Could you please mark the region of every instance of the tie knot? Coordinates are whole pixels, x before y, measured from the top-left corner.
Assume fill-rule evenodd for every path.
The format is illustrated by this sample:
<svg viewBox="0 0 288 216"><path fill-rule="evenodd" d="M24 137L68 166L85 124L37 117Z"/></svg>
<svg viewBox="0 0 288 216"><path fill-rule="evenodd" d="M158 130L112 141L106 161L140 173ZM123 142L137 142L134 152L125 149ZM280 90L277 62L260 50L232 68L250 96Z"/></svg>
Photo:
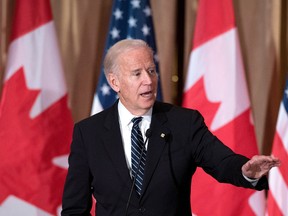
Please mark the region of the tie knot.
<svg viewBox="0 0 288 216"><path fill-rule="evenodd" d="M139 125L139 124L142 120L143 117L134 117L131 121L133 122L133 126L138 125Z"/></svg>

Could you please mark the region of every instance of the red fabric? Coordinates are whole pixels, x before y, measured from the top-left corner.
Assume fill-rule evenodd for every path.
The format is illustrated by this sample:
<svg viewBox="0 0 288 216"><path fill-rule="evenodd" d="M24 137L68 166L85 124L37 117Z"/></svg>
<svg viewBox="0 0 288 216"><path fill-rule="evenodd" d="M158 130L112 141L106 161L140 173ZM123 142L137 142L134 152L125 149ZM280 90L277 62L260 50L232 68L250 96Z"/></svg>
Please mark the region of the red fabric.
<svg viewBox="0 0 288 216"><path fill-rule="evenodd" d="M273 145L272 153L275 157L279 158L282 162L282 164L279 168L280 174L281 172L282 177L286 184L287 186L288 184L288 166L286 161L288 161L288 153L280 136L278 133L275 133L275 135Z"/></svg>
<svg viewBox="0 0 288 216"><path fill-rule="evenodd" d="M52 13L49 0L16 0L15 5L13 25L11 37L11 40L14 40L19 37L33 30L50 21L52 21Z"/></svg>
<svg viewBox="0 0 288 216"><path fill-rule="evenodd" d="M234 14L233 9L233 5L231 0L221 0L221 2L218 0L200 0L199 3L197 14L195 30L193 44L194 49L208 41L213 38L227 31L235 26ZM219 13L221 13L220 15L219 17Z"/></svg>
<svg viewBox="0 0 288 216"><path fill-rule="evenodd" d="M285 216L280 209L271 192L269 190L268 195L267 206L268 206L267 211L268 215L273 216Z"/></svg>

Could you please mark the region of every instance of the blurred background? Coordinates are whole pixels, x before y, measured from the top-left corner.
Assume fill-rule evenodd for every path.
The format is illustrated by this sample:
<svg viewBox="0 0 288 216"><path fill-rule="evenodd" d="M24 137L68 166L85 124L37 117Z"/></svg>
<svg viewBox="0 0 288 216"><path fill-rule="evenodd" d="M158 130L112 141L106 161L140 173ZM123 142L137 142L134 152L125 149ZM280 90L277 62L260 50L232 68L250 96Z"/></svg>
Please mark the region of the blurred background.
<svg viewBox="0 0 288 216"><path fill-rule="evenodd" d="M286 0L234 0L234 9L246 75L249 93L253 112L258 145L261 153L270 154L280 102L282 97L285 79L287 72L287 33L288 21L287 12L288 8ZM89 116L100 72L101 65L112 9L113 0L51 0L52 9L58 37L65 73L69 95L69 101L74 121L78 121ZM163 100L181 106L183 91L192 44L194 27L198 4L198 0L150 0L153 13L153 19L160 64ZM0 0L0 27L1 31L0 40L0 92L7 58L7 51L13 15L14 0Z"/></svg>

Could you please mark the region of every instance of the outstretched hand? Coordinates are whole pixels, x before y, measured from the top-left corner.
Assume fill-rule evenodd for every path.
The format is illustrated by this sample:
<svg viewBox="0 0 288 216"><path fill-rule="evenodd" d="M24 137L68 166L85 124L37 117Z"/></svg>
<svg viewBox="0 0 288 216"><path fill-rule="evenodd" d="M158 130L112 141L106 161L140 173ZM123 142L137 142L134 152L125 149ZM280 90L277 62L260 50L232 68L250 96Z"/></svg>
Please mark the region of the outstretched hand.
<svg viewBox="0 0 288 216"><path fill-rule="evenodd" d="M254 179L258 179L267 174L271 168L280 166L280 160L277 158L276 158L273 156L255 155L247 162L242 166L242 172L246 177Z"/></svg>

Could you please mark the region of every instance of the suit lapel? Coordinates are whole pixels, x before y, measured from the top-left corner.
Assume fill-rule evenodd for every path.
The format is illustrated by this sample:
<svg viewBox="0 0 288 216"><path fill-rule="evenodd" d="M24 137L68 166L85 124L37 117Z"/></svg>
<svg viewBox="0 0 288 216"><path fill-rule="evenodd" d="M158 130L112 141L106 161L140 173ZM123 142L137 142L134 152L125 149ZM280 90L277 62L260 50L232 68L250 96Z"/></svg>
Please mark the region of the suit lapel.
<svg viewBox="0 0 288 216"><path fill-rule="evenodd" d="M102 136L103 140L104 146L110 158L113 163L116 170L121 178L127 185L130 188L132 184L132 181L130 177L129 170L127 166L123 145L121 134L118 117L118 111L117 104L119 103L115 103L111 111L111 115L108 114L106 119L104 123L105 128L107 129L106 133Z"/></svg>
<svg viewBox="0 0 288 216"><path fill-rule="evenodd" d="M168 135L170 134L170 130L169 129L165 123L167 122L167 118L163 111L158 113L158 111L159 111L156 106L154 106L150 128L152 132L152 134L149 140L148 144L148 148L146 161L145 170L144 182L142 190L142 196L143 196L147 188L160 159L167 142Z"/></svg>

